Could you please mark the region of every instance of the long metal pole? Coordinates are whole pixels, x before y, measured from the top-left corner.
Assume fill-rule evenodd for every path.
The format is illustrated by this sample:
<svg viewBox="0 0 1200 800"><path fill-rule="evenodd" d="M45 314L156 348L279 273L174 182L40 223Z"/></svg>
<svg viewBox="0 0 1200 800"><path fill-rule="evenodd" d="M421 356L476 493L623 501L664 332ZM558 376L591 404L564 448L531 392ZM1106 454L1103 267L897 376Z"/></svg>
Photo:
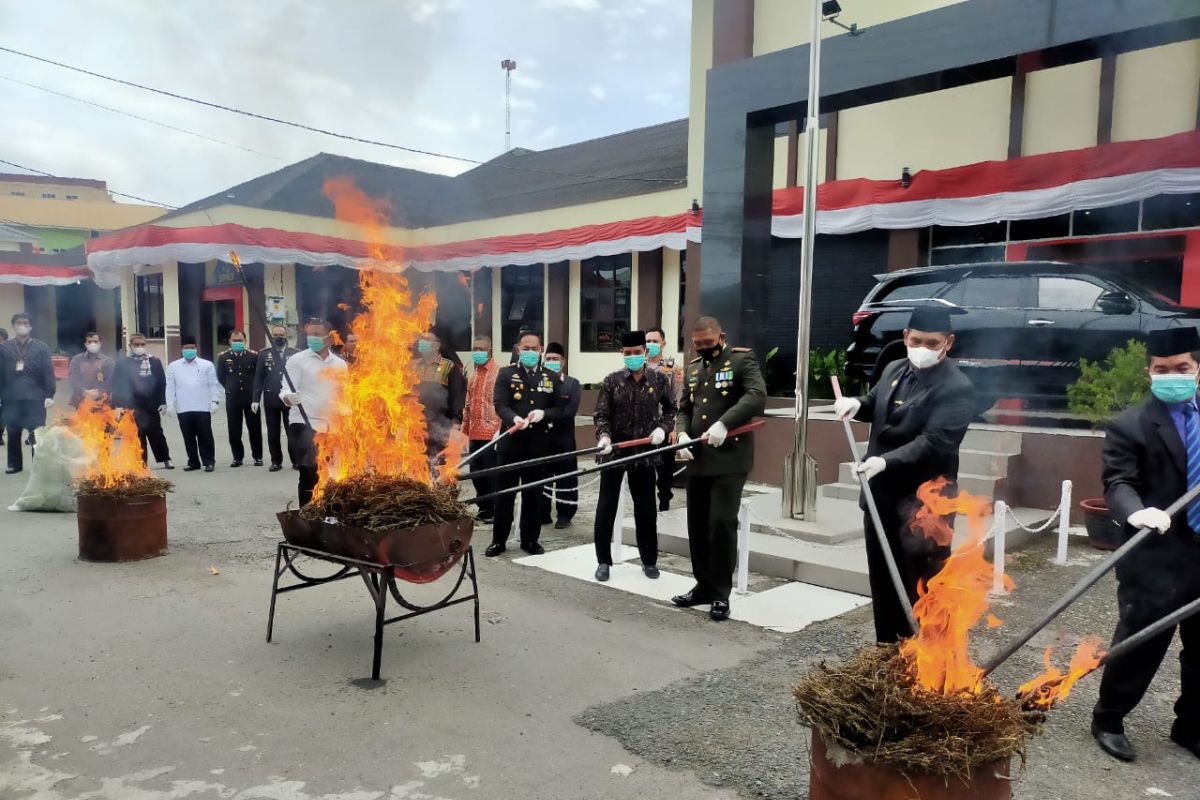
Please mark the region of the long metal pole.
<svg viewBox="0 0 1200 800"><path fill-rule="evenodd" d="M1112 646L1102 657L1100 661L1100 666L1105 665L1113 659L1126 655L1148 640L1172 628L1187 619L1200 613L1200 597Z"/></svg>
<svg viewBox="0 0 1200 800"><path fill-rule="evenodd" d="M1061 598L1036 622L1011 642L985 665L983 675L988 675L1043 629L1064 610L1073 603L1130 552L1149 536L1160 535L1155 529L1142 528L1123 545L1090 571L1069 591ZM1172 516L1200 496L1200 485L1199 483L1167 508L1166 513Z"/></svg>
<svg viewBox="0 0 1200 800"><path fill-rule="evenodd" d="M817 205L817 189L820 133L819 116L820 92L821 0L811 0L809 79L806 125L806 158L804 184L804 199L796 362L794 446L791 463L792 508L788 510L790 516L804 518L814 510L807 507L809 492L805 484L807 477L806 465L808 409L806 394L808 385L813 266L815 245Z"/></svg>

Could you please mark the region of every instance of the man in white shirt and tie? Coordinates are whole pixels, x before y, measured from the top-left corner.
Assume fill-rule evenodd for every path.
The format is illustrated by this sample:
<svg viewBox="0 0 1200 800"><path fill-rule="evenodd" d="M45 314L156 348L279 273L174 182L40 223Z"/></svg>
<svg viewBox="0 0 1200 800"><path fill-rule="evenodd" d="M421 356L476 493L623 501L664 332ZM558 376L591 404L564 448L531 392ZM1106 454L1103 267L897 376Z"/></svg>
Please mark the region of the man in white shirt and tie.
<svg viewBox="0 0 1200 800"><path fill-rule="evenodd" d="M332 373L348 369L346 362L330 351L330 324L322 319L311 319L305 326L306 348L288 358L285 368L292 386L285 379L279 396L289 408L289 425L299 461L298 498L302 507L312 499L313 490L318 480L318 463L314 432L327 430L336 384Z"/></svg>
<svg viewBox="0 0 1200 800"><path fill-rule="evenodd" d="M177 415L187 454L187 464L183 471L195 471L203 467L205 472L213 472L215 467L215 449L211 423L211 415L218 407L224 390L217 378L216 370L212 362L198 357L197 340L196 336L182 336L182 358L171 362L167 369L166 382L166 404L168 413Z"/></svg>

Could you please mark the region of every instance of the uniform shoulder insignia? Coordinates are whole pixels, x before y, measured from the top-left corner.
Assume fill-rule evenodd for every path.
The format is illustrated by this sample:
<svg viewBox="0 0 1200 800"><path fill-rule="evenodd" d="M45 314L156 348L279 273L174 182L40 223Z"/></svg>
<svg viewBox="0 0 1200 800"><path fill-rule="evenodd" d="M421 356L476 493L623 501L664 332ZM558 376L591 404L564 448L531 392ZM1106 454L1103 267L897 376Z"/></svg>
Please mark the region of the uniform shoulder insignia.
<svg viewBox="0 0 1200 800"><path fill-rule="evenodd" d="M697 356L689 361L688 363L691 364L697 363L703 360L701 356Z"/></svg>
<svg viewBox="0 0 1200 800"><path fill-rule="evenodd" d="M731 351L738 353L748 353L753 352L752 348L744 347L733 347Z"/></svg>

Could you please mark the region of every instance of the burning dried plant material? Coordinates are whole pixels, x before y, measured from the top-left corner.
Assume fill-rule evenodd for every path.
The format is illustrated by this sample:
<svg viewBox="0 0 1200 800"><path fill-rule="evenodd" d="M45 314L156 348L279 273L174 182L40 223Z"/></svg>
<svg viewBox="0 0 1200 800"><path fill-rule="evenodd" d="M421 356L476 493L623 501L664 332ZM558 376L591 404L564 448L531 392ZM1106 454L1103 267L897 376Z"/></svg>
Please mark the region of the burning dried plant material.
<svg viewBox="0 0 1200 800"><path fill-rule="evenodd" d="M167 493L173 491L173 483L150 475L136 475L134 476L125 476L119 481L111 481L92 476L83 477L75 484L77 495L82 496L100 496L115 500L133 500L138 498L163 496Z"/></svg>
<svg viewBox="0 0 1200 800"><path fill-rule="evenodd" d="M405 477L366 474L343 480L330 481L322 494L300 510L301 516L310 521L334 517L342 524L376 531L443 523L471 516L469 509L458 500L458 485L433 486Z"/></svg>
<svg viewBox="0 0 1200 800"><path fill-rule="evenodd" d="M968 781L973 771L987 764L1019 755L1024 763L1026 741L1041 725L1043 714L1027 712L1018 701L1002 697L993 685L984 681L977 692L963 691L945 694L924 689L913 678L911 665L899 652L897 645L870 647L840 666L821 665L796 686L793 691L801 721L814 731L854 753L908 775L955 776Z"/></svg>
<svg viewBox="0 0 1200 800"><path fill-rule="evenodd" d="M127 500L142 497L163 496L173 488L171 483L153 476L144 461L135 420L131 413L120 414L104 402L84 399L69 423L70 429L78 436L92 460L74 485L79 496L101 496L116 500Z"/></svg>

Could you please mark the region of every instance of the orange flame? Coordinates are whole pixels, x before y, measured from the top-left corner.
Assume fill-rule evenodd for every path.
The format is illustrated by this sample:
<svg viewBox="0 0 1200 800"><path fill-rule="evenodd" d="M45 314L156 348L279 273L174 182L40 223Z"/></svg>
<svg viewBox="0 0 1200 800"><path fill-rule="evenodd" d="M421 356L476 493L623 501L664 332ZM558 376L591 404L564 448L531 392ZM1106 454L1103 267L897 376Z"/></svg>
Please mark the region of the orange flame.
<svg viewBox="0 0 1200 800"><path fill-rule="evenodd" d="M396 263L384 259L385 253L395 253L395 248L385 243L387 204L373 200L344 177L326 180L323 192L334 203L336 219L361 226L374 268L361 270L359 278L364 311L351 323L351 332L358 336L354 369L332 374L338 384L337 399L331 413L328 431L317 435L321 462L316 494L318 498L329 481L367 474L407 477L430 484L432 480L426 449L426 427L424 411L414 392L420 377L412 350L408 347L432 323L437 299L429 292L414 300L408 281Z"/></svg>
<svg viewBox="0 0 1200 800"><path fill-rule="evenodd" d="M81 476L83 480L94 481L98 487L105 489L119 488L134 478L147 476L151 474L143 459L143 454L134 417L131 413L120 415L110 406L104 402L84 398L67 426L80 438L84 447L93 459Z"/></svg>
<svg viewBox="0 0 1200 800"><path fill-rule="evenodd" d="M1019 688L1018 695L1028 707L1047 710L1069 695L1071 689L1077 681L1089 674L1098 667L1103 656L1102 641L1098 636L1088 636L1081 641L1072 657L1066 674L1052 664L1053 648L1048 647L1044 652L1045 671Z"/></svg>
<svg viewBox="0 0 1200 800"><path fill-rule="evenodd" d="M916 494L921 504L909 527L944 546L952 543L954 531L946 516L957 513L967 515L970 538L954 551L938 574L918 588L919 599L913 609L920 628L916 636L901 643L901 652L911 665L915 681L925 689L945 694L963 691L978 692L981 687L983 670L972 660L968 650L969 632L989 610L989 591L992 585L992 566L983 555L990 509L988 501L960 491L955 498L944 495L948 480L940 478L921 485Z"/></svg>
<svg viewBox="0 0 1200 800"><path fill-rule="evenodd" d="M460 462L462 461L464 451L468 448L470 442L469 437L457 428L452 428L446 446L439 455L440 464L437 469L437 482L442 485L451 483L457 480Z"/></svg>

